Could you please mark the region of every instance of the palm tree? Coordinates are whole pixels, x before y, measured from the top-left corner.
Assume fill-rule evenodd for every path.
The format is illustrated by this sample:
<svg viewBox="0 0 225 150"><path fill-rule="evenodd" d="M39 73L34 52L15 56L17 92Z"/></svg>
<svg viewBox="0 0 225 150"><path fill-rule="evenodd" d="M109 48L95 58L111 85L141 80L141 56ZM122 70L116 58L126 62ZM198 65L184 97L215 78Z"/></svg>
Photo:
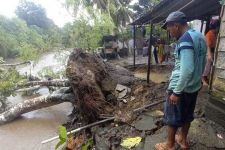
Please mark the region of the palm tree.
<svg viewBox="0 0 225 150"><path fill-rule="evenodd" d="M117 0L116 3L116 9L117 7L116 11L111 13L111 17L113 18L114 22L117 27L124 27L128 24L127 23L131 22L131 21L133 18L133 12L128 8L130 8L129 6L130 0L126 0L122 1L123 0Z"/></svg>
<svg viewBox="0 0 225 150"><path fill-rule="evenodd" d="M108 13L109 17L111 17L117 28L118 27L122 27L126 26L126 24L130 22L133 17L133 13L130 9L129 2L130 4L131 0L114 0L116 1L108 0L66 0L66 7L68 8L72 7L74 11L75 17L80 6L89 7L96 5L98 9L99 9L104 12Z"/></svg>
<svg viewBox="0 0 225 150"><path fill-rule="evenodd" d="M136 18L146 13L146 12L151 10L155 6L163 0L140 0L132 6L132 9L136 12L135 14Z"/></svg>

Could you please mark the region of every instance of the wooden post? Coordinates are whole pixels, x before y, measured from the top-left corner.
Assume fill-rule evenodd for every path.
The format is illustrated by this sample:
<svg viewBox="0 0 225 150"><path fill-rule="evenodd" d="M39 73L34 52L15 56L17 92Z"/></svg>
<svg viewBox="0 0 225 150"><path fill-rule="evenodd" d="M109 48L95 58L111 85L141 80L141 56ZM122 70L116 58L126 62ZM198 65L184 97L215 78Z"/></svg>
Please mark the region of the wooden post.
<svg viewBox="0 0 225 150"><path fill-rule="evenodd" d="M149 83L150 77L150 72L151 58L151 49L153 44L153 40L152 36L153 30L154 28L152 20L150 23L151 28L150 32L150 36L148 48L149 55L148 56L148 63L147 78L147 83Z"/></svg>
<svg viewBox="0 0 225 150"><path fill-rule="evenodd" d="M204 20L201 20L201 25L200 32L202 33L203 30Z"/></svg>
<svg viewBox="0 0 225 150"><path fill-rule="evenodd" d="M133 25L133 66L135 69L135 59L136 45L136 27L137 26Z"/></svg>
<svg viewBox="0 0 225 150"><path fill-rule="evenodd" d="M205 36L206 34L209 30L210 21L210 17L208 17L206 23L205 32Z"/></svg>

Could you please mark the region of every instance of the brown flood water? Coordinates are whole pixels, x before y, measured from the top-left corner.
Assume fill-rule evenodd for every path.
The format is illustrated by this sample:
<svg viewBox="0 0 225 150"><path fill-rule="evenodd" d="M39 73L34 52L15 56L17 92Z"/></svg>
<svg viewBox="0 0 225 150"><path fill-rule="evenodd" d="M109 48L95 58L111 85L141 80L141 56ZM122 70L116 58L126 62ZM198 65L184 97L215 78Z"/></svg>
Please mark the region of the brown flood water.
<svg viewBox="0 0 225 150"><path fill-rule="evenodd" d="M41 144L41 141L48 139L57 135L57 130L60 125L66 122L67 116L72 110L72 105L69 103L63 103L57 105L46 108L41 109L27 113L23 115L19 118L9 123L0 126L0 150L54 150L55 146L58 141L58 140L45 144ZM15 97L19 99L20 96Z"/></svg>
<svg viewBox="0 0 225 150"><path fill-rule="evenodd" d="M170 73L165 73L151 72L150 75L150 79L152 82L159 83L168 81L170 76ZM136 72L138 73L134 73L134 76L141 79L147 80L147 73L145 72Z"/></svg>
<svg viewBox="0 0 225 150"><path fill-rule="evenodd" d="M24 114L19 118L11 122L4 125L0 125L0 150L54 150L56 144L58 140L42 145L41 142L42 141L57 135L57 130L60 125L67 122L67 116L72 110L72 105L69 103L64 103L57 105L46 108L41 109ZM30 68L32 75L36 76L38 71L42 70L44 67L49 66L54 69L62 68L63 64L65 64L65 61L60 61L55 57L60 55L56 52L51 52L53 53L46 54L36 62L34 66L28 64L28 65L19 66L17 69L23 75L25 72L30 73ZM13 105L27 99L27 97L23 97L19 94L15 97L9 97L8 100L12 106ZM41 88L38 93L41 95L45 95L48 94L48 90L45 88ZM6 64L7 63L16 63L20 60L12 60L7 60ZM66 57L67 50L65 52L65 56L63 55L61 56ZM60 54L64 52L62 52L62 50Z"/></svg>

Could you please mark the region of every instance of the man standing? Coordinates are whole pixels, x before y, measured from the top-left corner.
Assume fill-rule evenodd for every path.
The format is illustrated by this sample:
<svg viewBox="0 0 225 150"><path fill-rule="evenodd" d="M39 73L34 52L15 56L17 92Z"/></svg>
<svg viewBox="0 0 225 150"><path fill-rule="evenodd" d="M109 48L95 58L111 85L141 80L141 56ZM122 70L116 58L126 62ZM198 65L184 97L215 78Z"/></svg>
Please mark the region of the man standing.
<svg viewBox="0 0 225 150"><path fill-rule="evenodd" d="M132 56L134 52L134 41L135 40L131 39L128 41L129 53L131 56Z"/></svg>
<svg viewBox="0 0 225 150"><path fill-rule="evenodd" d="M219 30L219 20L211 20L209 27L209 30L206 35L206 39L208 48L207 53L207 61L204 72L202 76L202 80L203 84L204 85L208 86L209 84L209 80L208 78L210 74L213 63L214 56L214 52L216 45L216 41Z"/></svg>
<svg viewBox="0 0 225 150"><path fill-rule="evenodd" d="M184 13L177 11L171 13L167 18L163 26L163 28L168 30L172 38L176 38L177 42L174 54L175 56L175 66L171 76L169 85L167 93L168 93L165 104L164 111L164 121L168 126L168 133L166 141L167 142L155 144L155 148L158 150L175 150L175 141L180 145L182 149L188 149L187 136L191 122L194 120L193 115L196 103L198 92L202 86L201 81L201 77L205 67L207 47L204 37L201 33L189 28L187 24L187 19ZM178 128L181 128L180 132L177 133Z"/></svg>

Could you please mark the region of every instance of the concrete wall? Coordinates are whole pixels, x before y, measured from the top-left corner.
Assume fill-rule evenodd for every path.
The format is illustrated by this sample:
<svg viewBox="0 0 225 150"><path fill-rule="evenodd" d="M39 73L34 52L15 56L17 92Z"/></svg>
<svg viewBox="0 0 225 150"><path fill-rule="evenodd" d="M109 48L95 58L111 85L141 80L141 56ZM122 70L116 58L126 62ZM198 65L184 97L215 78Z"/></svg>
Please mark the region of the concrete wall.
<svg viewBox="0 0 225 150"><path fill-rule="evenodd" d="M224 121L225 113L225 18L224 5L221 12L221 19L222 17L221 23L220 30L217 41L217 46L216 50L215 61L213 65L213 71L211 75L212 79L212 84L210 88L211 89L210 91L209 100L205 106L205 113L206 117L216 122L224 127L225 127L225 119Z"/></svg>
<svg viewBox="0 0 225 150"><path fill-rule="evenodd" d="M221 16L222 20L221 21L221 25L220 30L217 41L217 47L215 60L214 65L214 71L212 77L212 92L219 96L220 97L225 101L225 11L223 10L222 9Z"/></svg>

